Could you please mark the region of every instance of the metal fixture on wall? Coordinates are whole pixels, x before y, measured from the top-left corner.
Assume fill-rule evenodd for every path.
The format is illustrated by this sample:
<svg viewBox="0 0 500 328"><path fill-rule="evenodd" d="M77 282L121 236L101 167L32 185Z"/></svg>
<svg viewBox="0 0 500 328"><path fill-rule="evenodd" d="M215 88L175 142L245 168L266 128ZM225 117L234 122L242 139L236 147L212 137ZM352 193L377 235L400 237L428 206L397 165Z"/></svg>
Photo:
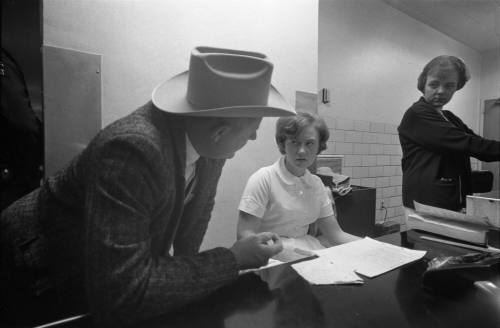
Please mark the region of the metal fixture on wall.
<svg viewBox="0 0 500 328"><path fill-rule="evenodd" d="M322 90L322 102L325 104L330 102L330 98L328 89L324 88Z"/></svg>

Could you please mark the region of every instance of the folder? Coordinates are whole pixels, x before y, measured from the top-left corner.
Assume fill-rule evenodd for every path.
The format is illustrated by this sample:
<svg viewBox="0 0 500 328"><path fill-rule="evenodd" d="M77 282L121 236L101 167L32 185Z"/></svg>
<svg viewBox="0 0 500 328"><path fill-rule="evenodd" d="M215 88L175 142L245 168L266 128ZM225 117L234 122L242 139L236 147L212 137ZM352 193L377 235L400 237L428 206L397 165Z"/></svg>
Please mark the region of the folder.
<svg viewBox="0 0 500 328"><path fill-rule="evenodd" d="M467 215L488 217L488 223L493 227L500 229L500 199L491 198L475 196L467 196L466 201L466 209Z"/></svg>
<svg viewBox="0 0 500 328"><path fill-rule="evenodd" d="M467 215L463 213L452 211L414 202L415 206L415 213L409 214L407 220L407 225L408 229L420 230L459 240L483 246L488 245L488 231L492 227L488 218L483 216Z"/></svg>
<svg viewBox="0 0 500 328"><path fill-rule="evenodd" d="M488 244L488 228L477 224L461 222L414 213L408 215L407 224L408 229L420 230L471 243L484 246Z"/></svg>

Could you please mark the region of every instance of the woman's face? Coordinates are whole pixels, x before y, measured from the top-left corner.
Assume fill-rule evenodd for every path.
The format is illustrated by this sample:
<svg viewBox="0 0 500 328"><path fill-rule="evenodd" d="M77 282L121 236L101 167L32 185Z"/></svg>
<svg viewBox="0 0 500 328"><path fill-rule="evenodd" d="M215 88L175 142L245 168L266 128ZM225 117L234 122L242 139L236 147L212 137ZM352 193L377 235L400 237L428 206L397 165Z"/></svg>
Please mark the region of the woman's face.
<svg viewBox="0 0 500 328"><path fill-rule="evenodd" d="M317 129L312 125L311 125L304 128L299 134L294 137L285 139L285 165L290 172L296 176L302 176L307 168L312 165L317 155L319 147L319 137Z"/></svg>
<svg viewBox="0 0 500 328"><path fill-rule="evenodd" d="M426 101L435 107L441 108L450 101L453 95L457 89L458 81L458 75L456 71L452 68L448 69L441 69L437 68L429 71L429 73L427 76L423 96Z"/></svg>

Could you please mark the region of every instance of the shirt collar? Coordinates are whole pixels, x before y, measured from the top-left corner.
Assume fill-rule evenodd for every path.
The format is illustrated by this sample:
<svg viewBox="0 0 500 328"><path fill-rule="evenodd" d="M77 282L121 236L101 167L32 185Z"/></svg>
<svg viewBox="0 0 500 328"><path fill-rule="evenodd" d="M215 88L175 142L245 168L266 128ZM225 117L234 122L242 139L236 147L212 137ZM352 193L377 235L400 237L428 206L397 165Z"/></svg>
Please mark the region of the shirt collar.
<svg viewBox="0 0 500 328"><path fill-rule="evenodd" d="M196 151L191 142L187 134L186 135L186 167L188 167L192 165L198 160L200 156Z"/></svg>
<svg viewBox="0 0 500 328"><path fill-rule="evenodd" d="M286 168L285 163L285 156L282 156L276 164L278 175L282 181L288 185L293 185L300 181L307 187L313 187L313 179L312 175L307 168L303 176L299 177L294 175Z"/></svg>

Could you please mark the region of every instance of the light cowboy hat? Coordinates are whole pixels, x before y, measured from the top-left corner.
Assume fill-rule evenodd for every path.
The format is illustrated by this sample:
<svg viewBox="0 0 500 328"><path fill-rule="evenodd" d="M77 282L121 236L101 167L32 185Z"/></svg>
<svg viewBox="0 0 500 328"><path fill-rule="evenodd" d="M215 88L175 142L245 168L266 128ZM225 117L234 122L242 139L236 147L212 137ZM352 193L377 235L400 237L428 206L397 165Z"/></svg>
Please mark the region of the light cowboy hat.
<svg viewBox="0 0 500 328"><path fill-rule="evenodd" d="M296 115L295 111L290 107L280 94L271 84L273 65L264 54L253 52L207 47L196 47L191 53L189 70L175 76L156 87L152 95L153 104L158 108L168 113L189 116L231 117L270 117Z"/></svg>

